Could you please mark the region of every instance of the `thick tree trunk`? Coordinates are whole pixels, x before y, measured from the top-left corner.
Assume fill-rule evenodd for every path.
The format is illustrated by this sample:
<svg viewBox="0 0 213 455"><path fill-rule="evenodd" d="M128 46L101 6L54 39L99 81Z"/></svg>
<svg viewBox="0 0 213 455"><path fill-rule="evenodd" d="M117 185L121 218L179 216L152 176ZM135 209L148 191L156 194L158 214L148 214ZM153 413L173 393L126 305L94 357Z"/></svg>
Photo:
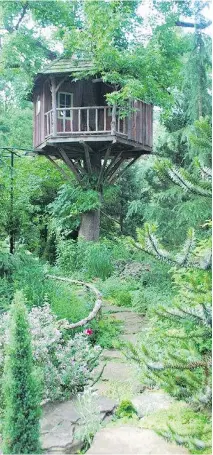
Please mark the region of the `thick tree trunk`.
<svg viewBox="0 0 213 455"><path fill-rule="evenodd" d="M82 239L86 241L97 241L99 240L100 228L100 209L96 209L98 210L92 210L82 214L80 227L78 237L78 239Z"/></svg>

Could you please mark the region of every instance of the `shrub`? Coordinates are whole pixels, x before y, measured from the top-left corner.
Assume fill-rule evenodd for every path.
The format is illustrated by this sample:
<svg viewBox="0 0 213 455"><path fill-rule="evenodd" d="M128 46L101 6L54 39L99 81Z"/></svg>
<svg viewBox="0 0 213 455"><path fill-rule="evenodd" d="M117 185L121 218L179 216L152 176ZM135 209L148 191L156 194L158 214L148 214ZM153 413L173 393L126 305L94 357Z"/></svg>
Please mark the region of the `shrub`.
<svg viewBox="0 0 213 455"><path fill-rule="evenodd" d="M211 416L205 412L196 412L190 408L183 402L176 401L168 410L160 410L141 419L141 428L151 429L162 435L168 440L175 441L178 445L182 445L187 447L190 453L195 454L212 454L211 445L211 439L212 431Z"/></svg>
<svg viewBox="0 0 213 455"><path fill-rule="evenodd" d="M3 443L4 453L13 454L20 453L40 453L39 432L40 404L40 397L38 380L33 371L33 361L31 343L31 339L28 320L22 294L17 292L15 296L13 305L10 314L8 343L6 345L6 354L3 379L4 412L3 429Z"/></svg>
<svg viewBox="0 0 213 455"><path fill-rule="evenodd" d="M133 405L131 401L127 400L122 400L115 413L118 418L128 417L126 418L131 418L135 415L137 415L137 412Z"/></svg>
<svg viewBox="0 0 213 455"><path fill-rule="evenodd" d="M101 351L99 346L92 347L86 334L77 334L71 339L67 337L67 331L59 328L56 316L52 312L49 305L46 304L42 307L34 307L29 313L29 320L32 336L33 358L36 366L40 367L43 379L43 399L48 400L62 400L70 397L77 392L83 390L85 385L89 382L92 377L92 370L97 365L99 356ZM1 372L4 356L5 331L8 321L8 314L0 315L0 370Z"/></svg>
<svg viewBox="0 0 213 455"><path fill-rule="evenodd" d="M120 281L117 277L111 277L102 285L102 289L103 295L105 298L110 300L115 304L119 306L124 306L128 307L131 306L132 302L132 291L137 290L138 286L137 282L133 280L124 281L124 280Z"/></svg>
<svg viewBox="0 0 213 455"><path fill-rule="evenodd" d="M113 267L111 255L110 251L106 245L101 243L97 243L92 245L92 247L88 249L86 260L86 272L89 278L97 277L102 279L104 280L108 278L112 273L113 271Z"/></svg>
<svg viewBox="0 0 213 455"><path fill-rule="evenodd" d="M68 240L64 241L60 240L58 247L58 254L57 265L64 273L68 274L72 274L77 271L81 271L86 277L91 278L100 278L104 280L111 275L113 271L113 267L111 253L109 245L108 247L108 242L86 242L82 240L78 242L78 243L72 240Z"/></svg>
<svg viewBox="0 0 213 455"><path fill-rule="evenodd" d="M99 321L93 320L91 324L92 329L93 333L90 339L93 344L96 343L102 347L102 348L106 348L108 349L113 348L118 340L119 335L121 332L121 326L120 328L121 323L113 318L113 316L109 317L105 317Z"/></svg>

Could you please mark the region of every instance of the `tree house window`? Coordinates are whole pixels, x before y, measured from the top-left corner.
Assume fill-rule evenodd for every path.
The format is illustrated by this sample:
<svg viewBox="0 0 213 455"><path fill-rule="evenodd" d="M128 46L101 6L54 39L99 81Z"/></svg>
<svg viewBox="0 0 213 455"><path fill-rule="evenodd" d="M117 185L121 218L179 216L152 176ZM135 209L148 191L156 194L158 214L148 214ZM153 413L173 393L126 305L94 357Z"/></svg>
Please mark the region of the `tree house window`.
<svg viewBox="0 0 213 455"><path fill-rule="evenodd" d="M70 120L72 116L72 112L71 109L73 106L73 93L61 92L59 92L58 95L58 118L65 118Z"/></svg>

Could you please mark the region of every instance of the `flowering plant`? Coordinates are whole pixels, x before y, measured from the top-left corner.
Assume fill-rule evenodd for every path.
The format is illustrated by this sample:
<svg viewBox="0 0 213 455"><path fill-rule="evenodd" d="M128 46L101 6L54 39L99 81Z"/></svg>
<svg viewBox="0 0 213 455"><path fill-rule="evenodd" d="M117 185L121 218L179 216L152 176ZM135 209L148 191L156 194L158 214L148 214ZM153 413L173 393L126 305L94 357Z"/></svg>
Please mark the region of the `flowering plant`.
<svg viewBox="0 0 213 455"><path fill-rule="evenodd" d="M43 380L43 400L61 400L69 398L77 392L83 390L85 385L88 384L93 375L92 372L94 368L98 364L98 360L101 350L99 346L92 346L86 333L76 334L74 338L66 339L64 330L59 328L56 316L53 314L49 305L47 303L42 307L33 307L29 314L29 320L32 336L33 356L36 366L40 369ZM4 361L4 347L7 340L7 328L9 315L6 313L0 316L0 374L2 377Z"/></svg>
<svg viewBox="0 0 213 455"><path fill-rule="evenodd" d="M91 335L93 334L93 330L90 328L86 329L84 332L85 334L90 336Z"/></svg>

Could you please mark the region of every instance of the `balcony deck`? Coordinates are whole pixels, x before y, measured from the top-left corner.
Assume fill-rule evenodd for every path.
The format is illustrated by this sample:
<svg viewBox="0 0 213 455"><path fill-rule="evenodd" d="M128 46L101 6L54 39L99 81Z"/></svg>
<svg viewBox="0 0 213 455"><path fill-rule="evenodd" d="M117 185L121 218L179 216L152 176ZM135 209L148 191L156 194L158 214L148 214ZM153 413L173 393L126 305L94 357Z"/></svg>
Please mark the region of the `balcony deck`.
<svg viewBox="0 0 213 455"><path fill-rule="evenodd" d="M57 148L63 146L70 155L74 156L81 151L83 142L92 142L93 149L98 149L102 148L111 142L115 145L113 148L115 153L122 151L134 156L143 153L150 153L152 149L152 106L140 101L135 101L132 110L128 116L124 117L116 106L111 107L107 106L87 106L83 107L59 108L52 109L44 113L43 129L38 126L41 121L41 117L35 118L36 122L34 142L35 146L40 153L49 154L53 154L57 157Z"/></svg>

